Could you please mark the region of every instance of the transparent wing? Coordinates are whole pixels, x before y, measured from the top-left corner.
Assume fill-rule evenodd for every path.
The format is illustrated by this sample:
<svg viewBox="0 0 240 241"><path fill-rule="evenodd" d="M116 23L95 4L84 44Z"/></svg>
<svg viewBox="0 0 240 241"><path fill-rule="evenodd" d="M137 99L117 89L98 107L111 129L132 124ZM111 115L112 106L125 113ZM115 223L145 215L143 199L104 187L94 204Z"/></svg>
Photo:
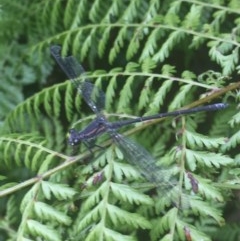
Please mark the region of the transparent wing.
<svg viewBox="0 0 240 241"><path fill-rule="evenodd" d="M169 182L170 176L170 174L166 172L167 171L161 169L157 166L155 161L151 155L141 146L129 139L114 131L111 131L111 135L114 140L116 144L122 152L127 161L137 167L142 175L150 182L158 184L160 183Z"/></svg>
<svg viewBox="0 0 240 241"><path fill-rule="evenodd" d="M185 207L189 205L186 195L182 193L182 189L178 186L178 182L173 176L170 170L162 168L156 165L156 162L152 156L141 146L129 139L121 135L113 130L109 131L109 132L114 141L121 151L128 162L136 167L145 178L150 182L155 184L160 195L164 198L163 205L168 205L172 203L173 205Z"/></svg>
<svg viewBox="0 0 240 241"><path fill-rule="evenodd" d="M85 72L83 68L79 63L73 56L63 57L61 55L61 46L55 45L54 45L50 47L50 49L51 53L54 58L58 64L67 76L78 90L78 91L83 97L85 101L93 111L97 114L102 111L105 105L105 95L103 91L102 91L94 85L87 79L81 78L84 80L80 81L78 76L84 76Z"/></svg>

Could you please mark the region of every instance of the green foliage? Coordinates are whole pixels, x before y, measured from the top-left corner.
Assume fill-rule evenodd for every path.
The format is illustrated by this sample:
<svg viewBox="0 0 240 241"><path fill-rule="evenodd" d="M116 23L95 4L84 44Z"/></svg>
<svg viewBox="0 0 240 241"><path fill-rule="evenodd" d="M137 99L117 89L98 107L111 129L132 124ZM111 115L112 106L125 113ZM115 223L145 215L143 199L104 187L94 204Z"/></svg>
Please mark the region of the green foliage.
<svg viewBox="0 0 240 241"><path fill-rule="evenodd" d="M1 28L0 65L1 74L0 103L0 240L44 240L48 241L67 240L169 240L224 240L235 241L239 236L239 223L231 217L239 210L237 195L231 189L240 189L239 174L240 116L236 108L239 103L239 83L235 83L239 74L240 10L239 0L224 1L220 0L204 1L177 0L167 1L155 0L111 1L63 0L32 1L1 0L0 24ZM148 166L153 173L157 169L153 183L147 183L143 175L145 164L132 163L109 139L109 135L99 136L97 144L104 148L93 150L93 155L83 148L72 150L67 144L67 132L73 126L81 130L95 117L69 80L62 81L63 75L53 64L48 47L57 43L62 44L62 54L67 55L70 51L89 72L79 78L88 78L106 93L106 115L109 120L157 113L161 111L204 105L213 100L230 104L227 109L210 113L200 113L170 120L156 120L130 127L128 131L118 130L145 147L155 158L148 159ZM140 162L142 156L136 152Z"/></svg>

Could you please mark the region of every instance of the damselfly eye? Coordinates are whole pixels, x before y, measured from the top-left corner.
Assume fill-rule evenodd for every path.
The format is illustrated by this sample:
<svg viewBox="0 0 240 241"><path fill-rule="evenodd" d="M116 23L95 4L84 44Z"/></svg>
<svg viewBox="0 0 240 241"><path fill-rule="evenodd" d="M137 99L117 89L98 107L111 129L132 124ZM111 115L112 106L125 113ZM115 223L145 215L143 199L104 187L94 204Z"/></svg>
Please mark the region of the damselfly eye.
<svg viewBox="0 0 240 241"><path fill-rule="evenodd" d="M75 139L73 143L73 145L74 145L78 144L79 140L77 139Z"/></svg>
<svg viewBox="0 0 240 241"><path fill-rule="evenodd" d="M72 146L77 145L80 141L79 137L78 136L79 134L77 133L79 132L74 129L70 129L69 132L68 143Z"/></svg>
<svg viewBox="0 0 240 241"><path fill-rule="evenodd" d="M78 144L79 142L79 140L77 139L71 140L73 139L69 139L68 143L70 144L68 145L74 146Z"/></svg>

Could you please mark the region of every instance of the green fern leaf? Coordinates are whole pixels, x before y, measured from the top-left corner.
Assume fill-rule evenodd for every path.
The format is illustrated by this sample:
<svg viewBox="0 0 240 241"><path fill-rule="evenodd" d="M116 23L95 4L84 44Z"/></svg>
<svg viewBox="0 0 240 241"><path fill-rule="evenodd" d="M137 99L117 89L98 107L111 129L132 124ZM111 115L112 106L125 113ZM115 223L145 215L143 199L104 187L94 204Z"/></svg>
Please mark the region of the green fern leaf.
<svg viewBox="0 0 240 241"><path fill-rule="evenodd" d="M48 91L44 97L44 106L48 115L51 116L53 114L52 105L50 103L51 97L49 92Z"/></svg>
<svg viewBox="0 0 240 241"><path fill-rule="evenodd" d="M155 69L157 65L157 63L150 58L145 58L147 59L144 59L141 65L142 71L145 73L150 73L154 70L152 69Z"/></svg>
<svg viewBox="0 0 240 241"><path fill-rule="evenodd" d="M199 230L193 227L187 223L182 221L178 219L176 224L177 226L178 233L181 233L182 239L182 240L186 239L209 241L211 241L210 237L209 237L205 234Z"/></svg>
<svg viewBox="0 0 240 241"><path fill-rule="evenodd" d="M229 123L231 126L232 127L233 127L238 124L240 123L240 113L236 113L238 114L235 114L229 122Z"/></svg>
<svg viewBox="0 0 240 241"><path fill-rule="evenodd" d="M99 239L101 239L101 238L105 240L111 241L115 240L113 241L123 240L136 241L136 239L134 237L121 234L121 233L114 231L105 227L100 223L96 225L91 229L91 231L88 236L87 236L85 240L91 241Z"/></svg>
<svg viewBox="0 0 240 241"><path fill-rule="evenodd" d="M132 97L132 92L131 87L133 83L134 79L134 76L130 76L126 81L126 82L120 93L120 98L118 106L117 111L121 113L122 112L126 112L126 108L129 107L130 101Z"/></svg>
<svg viewBox="0 0 240 241"><path fill-rule="evenodd" d="M105 240L114 241L112 240L117 241L123 241L121 240L128 241L136 241L137 239L131 236L125 235L122 234L113 230L106 228L104 228L104 237L107 239Z"/></svg>
<svg viewBox="0 0 240 241"><path fill-rule="evenodd" d="M144 195L130 188L129 186L112 182L110 185L113 195L118 199L131 204L142 204L151 205L153 204L152 199L151 199L146 195Z"/></svg>
<svg viewBox="0 0 240 241"><path fill-rule="evenodd" d="M50 22L51 20L51 25L49 25L53 28L51 29L57 29L59 22L61 7L61 1L58 0L54 2L52 7L51 8L52 13L51 15Z"/></svg>
<svg viewBox="0 0 240 241"><path fill-rule="evenodd" d="M199 200L193 199L190 200L191 205L190 203L193 213L197 214L201 214L205 216L209 216L216 220L217 221L219 225L223 225L225 222L221 215L221 212L213 207L207 203Z"/></svg>
<svg viewBox="0 0 240 241"><path fill-rule="evenodd" d="M171 80L166 80L159 89L154 96L154 98L150 105L150 108L151 112L148 112L148 114L155 113L158 111L159 106L162 106L167 95L168 91L170 91L170 89L173 83Z"/></svg>
<svg viewBox="0 0 240 241"><path fill-rule="evenodd" d="M32 151L33 147L31 146L29 146L26 151L25 153L26 157L25 155L24 163L26 167L31 168L31 163L32 159L31 156L33 149Z"/></svg>
<svg viewBox="0 0 240 241"><path fill-rule="evenodd" d="M219 65L220 64L223 69L223 75L228 76L232 74L236 67L236 63L237 63L239 58L238 53L238 47L236 47L232 44L216 41L211 41L209 44L210 47L211 45L210 53L211 59L216 61ZM230 54L226 54L229 50ZM222 51L223 53L220 52Z"/></svg>
<svg viewBox="0 0 240 241"><path fill-rule="evenodd" d="M151 236L152 240L154 240L158 239L164 235L165 232L169 230L172 225L176 222L177 218L177 208L173 208L171 209L159 219L155 220L153 224L153 227L151 231ZM162 239L164 240L173 240L172 236L167 236ZM169 238L171 239L168 239Z"/></svg>
<svg viewBox="0 0 240 241"><path fill-rule="evenodd" d="M93 37L96 33L96 30L98 29L92 28L89 34L90 35L87 35L82 45L81 51L81 55L83 59L84 58L86 57L89 50L92 46L93 41Z"/></svg>
<svg viewBox="0 0 240 241"><path fill-rule="evenodd" d="M222 138L210 138L205 136L198 133L194 133L188 130L185 130L184 134L186 138L187 144L189 147L194 148L201 148L206 147L204 148L210 149L215 148L213 149L219 148L219 146L224 144L225 143L225 139L221 137Z"/></svg>
<svg viewBox="0 0 240 241"><path fill-rule="evenodd" d="M73 102L74 104L73 100L72 95L73 97L73 91L72 84L67 84L66 86L66 90L65 103L64 101L66 112L66 116L68 121L71 121L73 117Z"/></svg>
<svg viewBox="0 0 240 241"><path fill-rule="evenodd" d="M106 92L106 108L107 110L111 109L112 103L116 93L115 94L115 90L117 86L117 80L115 75L114 77L112 77L108 85Z"/></svg>
<svg viewBox="0 0 240 241"><path fill-rule="evenodd" d="M124 28L121 28L116 39L115 39L113 48L110 50L109 59L110 64L111 62L112 64L114 60L115 60L121 49L124 45L124 39L126 38L127 32L127 27L122 27Z"/></svg>
<svg viewBox="0 0 240 241"><path fill-rule="evenodd" d="M108 215L110 219L113 223L116 226L120 224L127 224L135 228L140 227L144 229L148 229L152 227L151 226L150 222L138 214L125 211L113 205L109 204L107 204L107 207L106 207Z"/></svg>
<svg viewBox="0 0 240 241"><path fill-rule="evenodd" d="M50 154L48 155L44 158L42 158L41 164L38 170L38 175L40 175L49 170L49 166L53 163L55 156L54 152L53 154Z"/></svg>
<svg viewBox="0 0 240 241"><path fill-rule="evenodd" d="M20 212L19 211L18 198L16 196L12 196L8 199L7 204L7 210L6 217L9 222L9 224L14 225L19 221L19 217L16 216L16 213Z"/></svg>
<svg viewBox="0 0 240 241"><path fill-rule="evenodd" d="M27 192L22 200L20 207L20 211L23 213L25 212L23 211L29 212L29 206L33 205L32 204L33 197L35 197L37 191L39 191L39 183L38 183L34 185L33 185L29 191Z"/></svg>
<svg viewBox="0 0 240 241"><path fill-rule="evenodd" d="M61 238L58 231L53 229L48 226L44 225L37 221L28 219L30 220L27 220L27 225L28 231L31 235L36 236L40 236L45 239L43 240L50 241L61 241Z"/></svg>
<svg viewBox="0 0 240 241"><path fill-rule="evenodd" d="M68 216L63 213L59 211L58 211L51 206L45 203L41 202L37 201L39 202L35 202L34 207L34 211L38 217L39 218L42 220L53 220L58 223L66 225L70 225L71 221L71 220Z"/></svg>
<svg viewBox="0 0 240 241"><path fill-rule="evenodd" d="M105 28L99 43L98 48L98 52L100 57L104 57L103 56L105 52L106 47L108 43L110 36L111 27L106 27L108 28Z"/></svg>
<svg viewBox="0 0 240 241"><path fill-rule="evenodd" d="M144 86L140 94L139 100L138 103L138 109L140 110L146 107L149 103L151 94L151 90L150 89L153 79L154 78L150 77L146 79Z"/></svg>
<svg viewBox="0 0 240 241"><path fill-rule="evenodd" d="M223 166L233 164L233 160L230 158L219 153L211 153L200 151L193 151L189 149L185 149L186 156L186 160L189 167L191 171L194 171L196 169L197 163L202 166L213 167L219 168L220 166L225 165Z"/></svg>
<svg viewBox="0 0 240 241"><path fill-rule="evenodd" d="M142 29L137 29L134 31L136 31L135 35L132 38L130 42L127 50L126 55L127 60L133 59L132 58L138 51L140 47L140 38L142 37L138 35L141 35Z"/></svg>
<svg viewBox="0 0 240 241"><path fill-rule="evenodd" d="M153 57L153 60L157 62L158 61L162 62L168 57L169 57L170 52L173 47L174 47L176 43L180 42L181 39L185 37L185 33L181 31L175 31L171 33L170 34L168 38L161 47L160 50L155 53Z"/></svg>
<svg viewBox="0 0 240 241"><path fill-rule="evenodd" d="M157 46L157 42L160 38L164 36L164 32L160 27L156 27L156 28L152 30L148 36L147 40L143 49L141 52L141 57L140 55L139 61L142 62L147 58L148 58L153 55Z"/></svg>
<svg viewBox="0 0 240 241"><path fill-rule="evenodd" d="M19 146L18 144L15 152L14 155L14 160L15 160L17 165L19 166L23 165L22 164L21 152L23 148L22 146L24 145L19 144Z"/></svg>
<svg viewBox="0 0 240 241"><path fill-rule="evenodd" d="M53 107L53 111L54 115L56 118L60 116L61 104L61 97L59 92L59 88L55 88L53 94L54 103Z"/></svg>
<svg viewBox="0 0 240 241"><path fill-rule="evenodd" d="M229 138L227 142L223 147L223 149L230 150L231 148L235 148L240 142L240 131L237 131L236 133Z"/></svg>
<svg viewBox="0 0 240 241"><path fill-rule="evenodd" d="M179 93L175 96L169 107L170 110L173 110L178 109L185 104L186 98L188 97L189 99L189 93L192 88L192 85L190 84L188 85L181 86Z"/></svg>
<svg viewBox="0 0 240 241"><path fill-rule="evenodd" d="M212 180L201 178L201 177L197 175L193 175L193 176L198 183L198 187L199 193L203 194L206 199L217 200L219 202L223 202L224 200L224 199L218 188L215 187L211 181Z"/></svg>
<svg viewBox="0 0 240 241"><path fill-rule="evenodd" d="M187 29L191 29L196 30L194 29L198 30L199 26L200 22L201 23L200 19L202 15L202 11L203 7L198 5L192 4L190 10L183 21L183 26Z"/></svg>
<svg viewBox="0 0 240 241"><path fill-rule="evenodd" d="M39 148L43 142L41 142L41 137L33 133L31 134L11 134L4 136L0 137L0 143L1 149L4 159L3 159L6 165L7 166L11 168L13 166L17 164L20 166L22 166L25 160L24 157L28 157L29 154L31 154L31 149L33 149L29 146L34 146L36 145L32 142L39 143Z"/></svg>
<svg viewBox="0 0 240 241"><path fill-rule="evenodd" d="M101 186L88 197L85 201L83 205L82 211L84 212L88 212L86 211L90 210L99 203L103 195L107 188L107 184L105 181Z"/></svg>
<svg viewBox="0 0 240 241"><path fill-rule="evenodd" d="M65 185L61 184L51 183L53 182L42 181L41 184L41 188L43 193L46 198L47 199L51 199L52 196L56 197L59 200L64 200L70 198L72 198L76 193L73 189Z"/></svg>
<svg viewBox="0 0 240 241"><path fill-rule="evenodd" d="M91 223L95 223L100 219L102 212L105 212L106 208L105 209L105 205L101 200L94 208L88 211L89 212L83 215L81 215L81 220L78 222L77 227L78 232L80 232L90 225Z"/></svg>
<svg viewBox="0 0 240 241"><path fill-rule="evenodd" d="M78 18L73 19L74 13L76 8L75 3L74 1L67 1L65 8L64 17L64 21L63 19L64 25L64 26L68 27L69 26L73 27L75 26L73 25L78 26L72 21L78 19Z"/></svg>
<svg viewBox="0 0 240 241"><path fill-rule="evenodd" d="M131 180L131 179L135 180L140 179L140 175L139 172L137 172L135 168L134 168L128 164L119 162L114 162L113 170L115 179L121 181L123 178L124 175L127 179ZM123 159L123 157L120 158ZM116 151L118 152L117 149ZM110 167L105 167L108 168ZM107 170L106 171L107 173Z"/></svg>

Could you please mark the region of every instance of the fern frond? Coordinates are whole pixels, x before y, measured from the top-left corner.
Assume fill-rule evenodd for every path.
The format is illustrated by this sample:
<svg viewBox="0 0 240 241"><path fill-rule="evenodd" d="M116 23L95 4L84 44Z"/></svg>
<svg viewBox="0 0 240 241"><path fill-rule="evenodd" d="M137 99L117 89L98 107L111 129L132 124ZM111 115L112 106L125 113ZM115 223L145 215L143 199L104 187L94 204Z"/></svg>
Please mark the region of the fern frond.
<svg viewBox="0 0 240 241"><path fill-rule="evenodd" d="M226 239L230 241L234 241L238 239L240 234L239 232L239 228L238 223L231 223L233 224L228 224L222 227L222 229L217 232L213 234L214 238L216 238L220 240L221 241L227 240Z"/></svg>
<svg viewBox="0 0 240 241"><path fill-rule="evenodd" d="M124 44L124 41L127 37L127 27L123 27L119 32L117 37L115 41L114 42L113 48L110 50L109 57L109 62L112 63L113 63L113 62L116 58Z"/></svg>
<svg viewBox="0 0 240 241"><path fill-rule="evenodd" d="M120 98L119 105L117 110L121 113L122 112L127 110L125 109L129 106L131 98L132 98L132 92L131 87L134 81L134 76L130 76L128 79L128 81L126 83L123 87L121 92L120 93Z"/></svg>
<svg viewBox="0 0 240 241"><path fill-rule="evenodd" d="M194 175L194 177L197 181L198 183L199 193L201 193L206 199L211 200L217 200L219 202L223 202L223 196L218 188L213 185L212 181L211 181L207 179L199 177L201 176Z"/></svg>
<svg viewBox="0 0 240 241"><path fill-rule="evenodd" d="M41 185L42 191L44 195L47 199L51 199L52 197L53 196L59 200L63 200L68 198L72 198L76 193L75 192L72 188L67 187L66 185L53 183L51 182L42 181Z"/></svg>
<svg viewBox="0 0 240 241"><path fill-rule="evenodd" d="M19 136L20 135L14 134L9 134L11 135L2 136L0 139L0 143L3 160L4 161L6 166L11 167L17 164L18 166L22 166L24 162L30 158L32 158L37 154L32 152L32 149L41 149L41 145L45 142L42 137L32 134L27 134ZM24 157L26 158L23 158L22 153L23 153L26 152ZM15 163L12 162L15 161ZM42 151L43 153L43 148Z"/></svg>
<svg viewBox="0 0 240 241"><path fill-rule="evenodd" d="M43 238L48 241L60 241L61 239L60 235L57 230L53 229L55 228L50 228L49 226L41 224L40 222L34 220L29 219L27 222L26 228L27 228L30 235L34 237L35 236L39 236Z"/></svg>
<svg viewBox="0 0 240 241"><path fill-rule="evenodd" d="M4 240L61 240L65 239L88 240L211 240L223 222L222 214L229 221L228 213L224 209L231 190L239 188L238 152L239 138L239 117L236 109L230 107L225 111L195 115L191 118L177 118L175 122L155 120L124 128L123 135L129 135L148 150L157 160L151 159L152 172L159 169L159 182L148 184L136 167L128 160L118 148L101 149L101 154L89 156L86 152L73 158L72 149L67 147L67 131L72 126L80 130L86 126L86 121L91 120L95 117L69 82L53 85L58 79L58 69L53 69L48 45L57 43L62 45L62 55L68 55L70 51L90 72L78 79L88 78L106 93L106 116L114 119L146 115L188 106L204 105L211 101L226 102L237 106L239 93L232 86L239 71L239 1L232 0L225 4L220 1L199 1L185 0L161 1L157 0L145 1L138 0L128 1L74 0L62 1L25 1L20 4L16 1L2 0L0 25L1 29L0 63L1 77L0 98L0 163L1 195L11 195L7 202L2 202L1 212L6 214L0 223ZM106 147L112 143L103 136L96 140L98 146ZM229 225L227 232L232 240L237 237L238 232ZM82 152L81 148L76 148L74 155ZM229 206L237 207L233 198ZM22 189L31 185L30 190Z"/></svg>
<svg viewBox="0 0 240 241"><path fill-rule="evenodd" d="M110 109L111 104L112 106L113 99L116 93L117 81L116 76L115 76L111 78L109 82L108 87L106 91L106 108L109 109Z"/></svg>
<svg viewBox="0 0 240 241"><path fill-rule="evenodd" d="M72 197L75 193L72 188L68 188L62 185L50 184L50 182L43 181L34 185L27 193L24 197L21 204L21 209L23 216L18 234L18 238L40 236L47 240L61 240L61 236L59 231L60 225L68 225L71 223L71 219L62 210L58 210L59 207L54 207L40 201L36 201L36 199L42 199L41 190L44 197L50 200L52 195L59 200L63 200L66 202L67 199ZM60 192L59 187L62 187L63 193Z"/></svg>
<svg viewBox="0 0 240 241"><path fill-rule="evenodd" d="M193 171L196 169L197 163L201 166L204 167L204 166L213 167L219 168L221 165L226 165L233 164L233 160L230 158L219 153L209 153L201 151L193 151L189 149L186 149L186 156L188 161L188 165L191 171Z"/></svg>
<svg viewBox="0 0 240 241"><path fill-rule="evenodd" d="M111 183L111 189L113 193L114 196L118 199L124 202L126 202L132 204L144 204L148 205L153 204L151 199L148 196L141 194L138 192L128 187L128 186L116 183Z"/></svg>
<svg viewBox="0 0 240 241"><path fill-rule="evenodd" d="M183 39L185 37L185 33L181 31L177 31L170 33L168 38L161 47L159 51L156 52L153 56L153 60L157 62L159 61L162 62L167 58L168 58L171 51L175 45L175 43L179 43L181 39Z"/></svg>
<svg viewBox="0 0 240 241"><path fill-rule="evenodd" d="M189 146L192 148L197 148L195 147L201 148L214 149L218 148L219 146L224 144L225 143L225 139L221 137L219 138L210 138L205 136L198 133L194 133L190 131L186 130L185 133L187 144Z"/></svg>
<svg viewBox="0 0 240 241"><path fill-rule="evenodd" d="M45 203L41 202L35 202L34 207L34 211L37 216L42 220L48 220L50 219L55 222L61 224L70 225L71 221L71 219L66 215L59 211L58 211L49 205Z"/></svg>
<svg viewBox="0 0 240 241"><path fill-rule="evenodd" d="M167 236L163 236L167 230L168 230L170 226L176 222L177 213L177 209L176 208L172 208L158 220L156 220L153 226L151 233L152 240L155 240L161 238L159 237L164 237L160 239L165 241ZM169 234L168 240L173 240L173 234Z"/></svg>
<svg viewBox="0 0 240 241"><path fill-rule="evenodd" d="M133 237L128 235L124 235L120 233L107 228L102 226L101 224L98 224L92 228L91 231L86 239L87 240L95 240L100 238L108 240L116 240L118 241L122 240L133 241L137 240Z"/></svg>
<svg viewBox="0 0 240 241"><path fill-rule="evenodd" d="M200 213L204 215L205 216L209 216L216 220L217 221L219 225L223 225L225 222L220 211L214 208L209 206L210 205L205 202L201 201L192 199L191 202L191 206L194 214Z"/></svg>
<svg viewBox="0 0 240 241"><path fill-rule="evenodd" d="M238 131L232 136L231 136L227 142L223 147L224 149L228 150L232 148L235 148L238 144L239 146L240 140L240 131Z"/></svg>
<svg viewBox="0 0 240 241"><path fill-rule="evenodd" d="M229 76L235 69L236 67L236 63L238 63L239 58L238 54L239 46L235 47L235 46L228 43L219 43L219 41L212 41L214 42L210 42L209 45L211 48L210 53L212 60L214 60L219 64L220 64L223 69L223 73L225 76ZM229 52L230 52L230 54L226 54Z"/></svg>
<svg viewBox="0 0 240 241"><path fill-rule="evenodd" d="M169 107L170 111L172 109L176 109L180 108L180 106L184 105L185 101L186 103L186 98L191 98L191 96L189 96L189 92L192 88L192 85L185 85L181 87L180 90L179 94L176 95L171 104Z"/></svg>
<svg viewBox="0 0 240 241"><path fill-rule="evenodd" d="M229 122L229 124L233 127L235 125L239 124L240 122L240 113L236 113L238 114L235 114Z"/></svg>

